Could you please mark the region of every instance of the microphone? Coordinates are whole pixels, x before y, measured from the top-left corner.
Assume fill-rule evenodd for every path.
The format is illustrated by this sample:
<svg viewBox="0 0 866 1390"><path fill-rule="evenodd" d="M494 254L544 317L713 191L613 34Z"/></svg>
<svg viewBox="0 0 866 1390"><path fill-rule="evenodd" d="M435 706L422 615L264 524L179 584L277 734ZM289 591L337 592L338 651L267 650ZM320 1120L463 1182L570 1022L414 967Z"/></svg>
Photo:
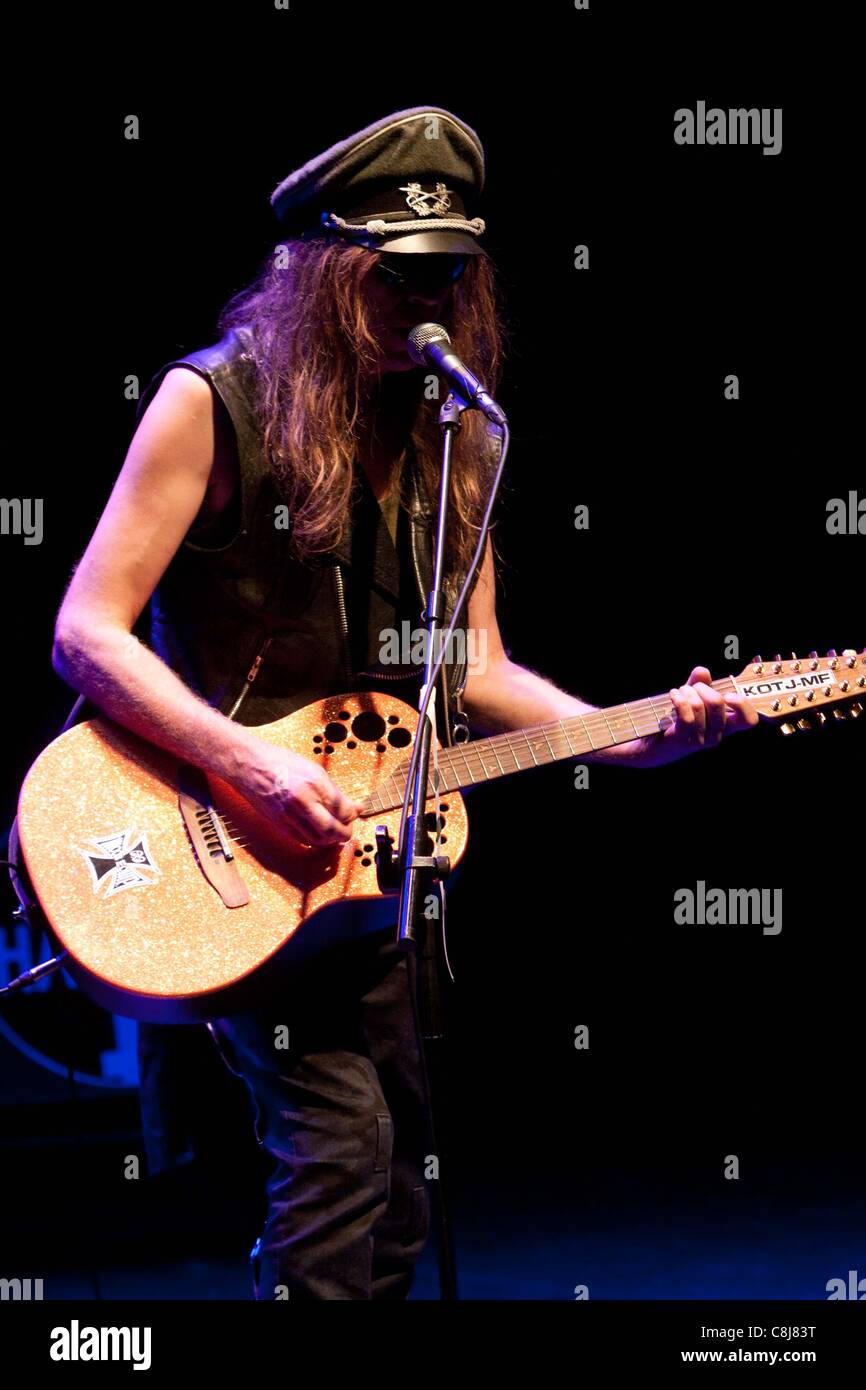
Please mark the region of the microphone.
<svg viewBox="0 0 866 1390"><path fill-rule="evenodd" d="M450 349L452 340L443 326L433 323L424 323L413 328L408 336L408 348L411 356L418 365L431 365L448 381L451 386L470 408L477 406L496 426L507 427L506 415L484 388L481 382Z"/></svg>

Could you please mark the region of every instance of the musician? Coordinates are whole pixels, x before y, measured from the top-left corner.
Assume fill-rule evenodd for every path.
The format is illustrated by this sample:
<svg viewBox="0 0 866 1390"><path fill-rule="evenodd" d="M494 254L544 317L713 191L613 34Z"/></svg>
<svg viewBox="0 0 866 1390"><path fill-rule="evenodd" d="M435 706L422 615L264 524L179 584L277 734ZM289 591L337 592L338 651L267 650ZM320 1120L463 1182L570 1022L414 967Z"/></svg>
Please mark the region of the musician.
<svg viewBox="0 0 866 1390"><path fill-rule="evenodd" d="M460 355L495 392L501 369L502 336L492 264L481 246L484 152L475 131L441 107L422 107L389 115L327 150L287 177L272 194L281 237L256 283L223 310L220 342L162 367L141 400L138 427L108 502L56 618L55 670L112 718L168 751L233 784L254 807L307 845L345 844L360 806L310 757L275 748L256 736L256 728L326 695L375 686L396 673L379 661L380 634L408 620L416 630L431 582L430 525L435 514L440 441L428 372L414 363L406 347L411 326L431 320L446 326ZM264 1299L405 1299L430 1224L419 1063L407 988L414 962L395 950L391 928L315 958L276 999L208 1025L228 1065L245 1079L269 1168L267 1221L254 1262L256 1295ZM496 621L494 550L489 540L463 622L486 639L486 665L446 667L438 736L447 743L464 714L472 734L517 729L582 713L592 707L506 656ZM698 666L670 696L676 717L666 732L591 756L651 768L705 746L757 720L740 698L715 693L708 670ZM466 412L458 441L446 559L447 622L467 573L497 456L495 439L478 413ZM417 705L422 670L409 668L387 687ZM154 1073L153 1050L164 1030L142 1027L144 1073ZM150 625L141 641L135 631L150 601Z"/></svg>

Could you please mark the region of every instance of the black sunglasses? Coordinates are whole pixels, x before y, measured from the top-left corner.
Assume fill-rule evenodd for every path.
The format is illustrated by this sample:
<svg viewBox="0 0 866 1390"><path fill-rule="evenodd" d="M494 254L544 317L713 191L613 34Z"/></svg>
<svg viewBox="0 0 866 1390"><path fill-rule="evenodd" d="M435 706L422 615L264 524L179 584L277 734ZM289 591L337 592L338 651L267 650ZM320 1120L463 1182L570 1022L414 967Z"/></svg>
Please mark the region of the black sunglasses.
<svg viewBox="0 0 866 1390"><path fill-rule="evenodd" d="M375 268L380 279L394 288L403 288L435 294L440 293L454 283L462 276L469 259L468 255L458 255L438 253L414 255L406 254L389 255L382 252Z"/></svg>

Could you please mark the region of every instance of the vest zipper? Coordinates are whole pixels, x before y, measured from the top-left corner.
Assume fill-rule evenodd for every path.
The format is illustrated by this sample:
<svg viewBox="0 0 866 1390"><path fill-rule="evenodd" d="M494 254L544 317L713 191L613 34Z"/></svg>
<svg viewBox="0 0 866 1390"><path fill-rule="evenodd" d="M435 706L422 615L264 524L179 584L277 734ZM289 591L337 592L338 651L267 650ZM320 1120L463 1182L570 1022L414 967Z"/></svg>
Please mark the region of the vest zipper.
<svg viewBox="0 0 866 1390"><path fill-rule="evenodd" d="M273 639L273 635L267 635L264 639L255 656L245 679L244 683L234 703L226 716L229 720L234 718L247 696L250 689L257 679L265 655Z"/></svg>
<svg viewBox="0 0 866 1390"><path fill-rule="evenodd" d="M422 606L422 619L427 600L420 568L417 550L417 536L416 519L414 515L410 518L410 540L411 552L417 587Z"/></svg>
<svg viewBox="0 0 866 1390"><path fill-rule="evenodd" d="M335 589L343 639L344 655L344 661L347 684L350 688L354 678L349 641L348 627L343 576L339 562L335 562L333 569Z"/></svg>
<svg viewBox="0 0 866 1390"><path fill-rule="evenodd" d="M387 681L387 680L404 681L408 678L404 671L389 673L381 670L354 672L351 664L348 637L348 631L343 578L339 564L335 563L334 569L335 579L335 586L346 655L346 664L347 680L352 684L356 676L367 677L371 679Z"/></svg>

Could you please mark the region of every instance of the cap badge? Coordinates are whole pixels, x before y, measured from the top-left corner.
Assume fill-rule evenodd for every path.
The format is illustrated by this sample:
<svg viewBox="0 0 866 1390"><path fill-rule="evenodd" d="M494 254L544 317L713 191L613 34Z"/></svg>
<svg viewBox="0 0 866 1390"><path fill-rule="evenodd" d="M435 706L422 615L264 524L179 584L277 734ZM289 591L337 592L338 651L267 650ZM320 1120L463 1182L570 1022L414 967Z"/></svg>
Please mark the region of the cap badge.
<svg viewBox="0 0 866 1390"><path fill-rule="evenodd" d="M450 207L450 191L442 182L437 182L435 192L426 192L422 190L420 183L414 182L402 187L398 190L407 193L406 203L419 217L426 217L432 215L443 215Z"/></svg>

